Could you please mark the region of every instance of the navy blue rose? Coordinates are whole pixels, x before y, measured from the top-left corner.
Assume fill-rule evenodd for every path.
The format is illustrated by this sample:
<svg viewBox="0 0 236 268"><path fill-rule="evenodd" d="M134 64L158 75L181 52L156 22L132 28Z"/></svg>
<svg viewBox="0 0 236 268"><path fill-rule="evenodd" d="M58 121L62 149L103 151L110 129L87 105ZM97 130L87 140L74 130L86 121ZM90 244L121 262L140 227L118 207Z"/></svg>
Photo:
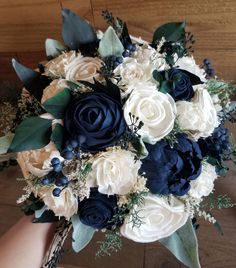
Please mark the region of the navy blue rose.
<svg viewBox="0 0 236 268"><path fill-rule="evenodd" d="M185 73L180 70L176 69L177 68L173 68L168 71L169 81L170 79L173 83L173 86L169 93L174 99L176 101L183 100L187 101L191 100L194 95L194 93L191 81L189 76Z"/></svg>
<svg viewBox="0 0 236 268"><path fill-rule="evenodd" d="M89 198L85 199L79 203L78 212L79 210L79 215L81 222L96 229L101 229L105 228L109 229L112 227L113 223L112 224L112 219L117 209L117 199L115 195L110 195L110 196L102 194L98 192L97 188L91 188L90 194Z"/></svg>
<svg viewBox="0 0 236 268"><path fill-rule="evenodd" d="M154 145L146 144L146 147L149 153L149 155L144 159L141 168L141 172L145 172L145 177L147 177L147 186L153 194L160 194L164 195L171 194L181 196L185 194L189 191L190 187L190 181L196 179L200 175L201 171L201 167L202 155L199 147L197 143L190 140L183 134L179 134L178 139L178 144L177 142L172 149L166 141L160 141Z"/></svg>
<svg viewBox="0 0 236 268"><path fill-rule="evenodd" d="M72 100L68 107L65 114L64 123L66 130L70 138L77 140L81 149L87 151L97 151L103 149L112 145L117 141L124 132L126 127L125 121L123 117L123 113L121 104L117 101L111 97L104 93L100 92L92 92L84 94L79 97Z"/></svg>
<svg viewBox="0 0 236 268"><path fill-rule="evenodd" d="M198 140L198 143L203 155L203 157L208 156L210 156L216 159L221 162L221 161L226 160L225 158L229 153L230 155L231 147L229 139L229 134L228 129L225 128L223 124L222 124L214 130L213 134L209 137L204 139L202 138Z"/></svg>

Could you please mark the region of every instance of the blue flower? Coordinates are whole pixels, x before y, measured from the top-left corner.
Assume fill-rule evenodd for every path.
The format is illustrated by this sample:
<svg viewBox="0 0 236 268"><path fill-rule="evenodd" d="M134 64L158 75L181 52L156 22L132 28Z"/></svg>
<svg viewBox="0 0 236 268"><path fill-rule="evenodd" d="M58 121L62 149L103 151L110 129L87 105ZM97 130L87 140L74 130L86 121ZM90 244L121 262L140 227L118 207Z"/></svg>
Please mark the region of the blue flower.
<svg viewBox="0 0 236 268"><path fill-rule="evenodd" d="M211 136L207 138L203 139L203 138L198 140L198 143L203 155L203 157L207 156L211 156L219 161L223 161L224 159L224 154L228 152L230 152L231 148L229 137L228 129L225 128L223 124L220 125L220 126L216 128Z"/></svg>
<svg viewBox="0 0 236 268"><path fill-rule="evenodd" d="M185 73L175 68L173 68L169 70L168 73L169 80L173 81L173 86L170 92L169 93L174 99L176 101L183 100L187 101L191 100L194 94L194 93L191 81L189 76Z"/></svg>
<svg viewBox="0 0 236 268"><path fill-rule="evenodd" d="M109 229L111 228L113 224L112 219L117 209L117 199L115 195L110 195L110 196L102 194L98 192L97 188L91 188L90 195L88 199L85 199L79 203L78 211L81 222L96 229L101 229L105 228Z"/></svg>
<svg viewBox="0 0 236 268"><path fill-rule="evenodd" d="M108 95L104 93L100 92L93 92L84 94L77 98L74 98L70 104L65 114L64 123L65 127L70 138L77 140L81 149L87 151L98 151L114 144L120 137L124 133L126 126L125 121L123 117L123 113L121 104L117 101Z"/></svg>
<svg viewBox="0 0 236 268"><path fill-rule="evenodd" d="M144 172L147 179L147 186L153 194L161 194L166 195L171 193L175 195L181 196L185 194L189 191L190 187L190 181L196 179L200 175L201 171L201 167L202 155L199 147L197 143L192 141L187 138L185 134L178 134L178 144L177 142L172 149L166 141L160 141L154 145L146 144L146 147L149 153L149 154L143 161L141 168L141 173Z"/></svg>

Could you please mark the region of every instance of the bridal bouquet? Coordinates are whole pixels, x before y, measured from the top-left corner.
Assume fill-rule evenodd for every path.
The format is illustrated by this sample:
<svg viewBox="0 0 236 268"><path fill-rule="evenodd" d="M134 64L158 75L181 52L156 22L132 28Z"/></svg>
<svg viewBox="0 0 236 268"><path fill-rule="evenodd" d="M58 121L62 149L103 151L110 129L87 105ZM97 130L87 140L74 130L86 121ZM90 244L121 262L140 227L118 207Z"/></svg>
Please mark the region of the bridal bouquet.
<svg viewBox="0 0 236 268"><path fill-rule="evenodd" d="M104 10L103 15L109 26L105 32L96 32L90 24L69 10L62 9L62 35L64 44L52 39L46 39L46 52L48 61L40 63L37 70L31 70L13 59L13 67L24 85L11 133L1 138L2 153L15 152L26 182L25 193L18 200L26 214L35 214L34 223L59 221L60 225L44 263L44 267L54 267L59 257L62 245L71 228L72 230L72 247L77 252L83 249L91 240L95 232L103 231L106 239L101 242L97 254L102 255L118 250L121 246L121 236L137 242L149 242L158 241L168 248L179 260L189 267L200 267L196 234L197 218L201 216L219 228L219 224L210 211L215 207L230 207L234 205L226 194L217 198L213 193L215 180L226 173L227 167L224 160L234 160L235 148L228 131L224 126L224 120L234 121L235 103L230 102L230 96L235 90L234 86L217 78L209 61L205 59L201 67L196 64L191 52L194 41L192 34L185 31L185 22L164 24L155 31L151 43L129 35L126 23L118 18L114 18L110 12Z"/></svg>

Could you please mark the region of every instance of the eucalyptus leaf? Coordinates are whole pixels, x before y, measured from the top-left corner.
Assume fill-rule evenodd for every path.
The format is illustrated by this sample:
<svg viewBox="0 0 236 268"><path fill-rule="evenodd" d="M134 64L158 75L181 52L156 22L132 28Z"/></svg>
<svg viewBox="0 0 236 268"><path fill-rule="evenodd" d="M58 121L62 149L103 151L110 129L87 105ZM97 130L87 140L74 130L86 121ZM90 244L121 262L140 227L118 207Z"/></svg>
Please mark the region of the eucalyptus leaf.
<svg viewBox="0 0 236 268"><path fill-rule="evenodd" d="M60 124L56 124L56 125L53 130L50 138L54 143L56 147L59 151L61 151L63 142L64 134L64 127Z"/></svg>
<svg viewBox="0 0 236 268"><path fill-rule="evenodd" d="M40 218L47 209L48 211L48 208L45 204L42 208L35 211L35 218Z"/></svg>
<svg viewBox="0 0 236 268"><path fill-rule="evenodd" d="M42 93L43 95L43 90L50 84L52 80L48 77L25 66L21 64L14 59L12 59L12 63L13 67L14 68L17 75L24 85L27 90L38 100L41 101Z"/></svg>
<svg viewBox="0 0 236 268"><path fill-rule="evenodd" d="M105 58L111 56L121 56L124 50L124 48L121 42L114 29L110 26L109 26L107 30L105 32L101 40L100 41L98 51L101 56L101 57Z"/></svg>
<svg viewBox="0 0 236 268"><path fill-rule="evenodd" d="M39 149L45 146L49 143L50 139L51 131L51 125L52 121L50 120L38 117L29 117L31 118L26 118L16 129L15 135L11 144L8 150L8 152L18 152L28 150Z"/></svg>
<svg viewBox="0 0 236 268"><path fill-rule="evenodd" d="M64 89L64 90L58 93L58 94L47 100L43 103L43 106L46 111L51 114L56 118L59 119L63 118L65 110L68 105L70 101L71 97L70 91L68 89Z"/></svg>
<svg viewBox="0 0 236 268"><path fill-rule="evenodd" d="M55 215L53 211L49 210L45 210L39 218L34 218L33 223L47 223L56 222L58 221L58 217L56 216Z"/></svg>
<svg viewBox="0 0 236 268"><path fill-rule="evenodd" d="M155 43L158 41L159 41L164 37L166 41L176 42L181 41L185 38L185 22L170 22L172 23L167 23L163 25L156 29L153 36L153 41L151 42Z"/></svg>
<svg viewBox="0 0 236 268"><path fill-rule="evenodd" d="M80 220L78 215L74 215L71 219L73 228L72 239L73 239L72 246L74 251L78 253L80 251L88 245L88 244L91 240L96 230L93 228L89 226L83 224Z"/></svg>
<svg viewBox="0 0 236 268"><path fill-rule="evenodd" d="M14 135L15 134L12 133L8 134L4 136L0 137L0 154L4 154L7 153L8 150L11 144L14 137Z"/></svg>
<svg viewBox="0 0 236 268"><path fill-rule="evenodd" d="M63 21L62 26L62 36L65 44L72 50L78 50L82 45L86 45L91 43L96 42L97 38L96 33L91 25L86 21L68 9L62 9L62 17Z"/></svg>
<svg viewBox="0 0 236 268"><path fill-rule="evenodd" d="M56 40L48 38L47 40L46 38L45 44L45 48L47 57L52 58L54 58L58 56L64 51L67 49L62 43Z"/></svg>
<svg viewBox="0 0 236 268"><path fill-rule="evenodd" d="M175 256L178 259L184 264L190 268L198 268L202 267L200 265L198 251L198 244L194 228L193 227L192 222L189 218L185 225L178 229L175 233L168 237L160 240L158 241L162 244L172 252Z"/></svg>

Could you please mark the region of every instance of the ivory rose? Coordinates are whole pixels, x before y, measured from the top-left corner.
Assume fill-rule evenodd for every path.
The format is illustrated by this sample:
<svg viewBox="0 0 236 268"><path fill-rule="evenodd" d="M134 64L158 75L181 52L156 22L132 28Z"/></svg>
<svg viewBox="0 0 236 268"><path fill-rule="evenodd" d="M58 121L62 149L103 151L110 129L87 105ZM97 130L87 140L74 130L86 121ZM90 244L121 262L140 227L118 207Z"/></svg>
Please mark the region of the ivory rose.
<svg viewBox="0 0 236 268"><path fill-rule="evenodd" d="M199 199L204 196L208 196L213 190L214 186L214 182L217 178L215 167L210 164L207 163L202 166L202 171L198 178L197 179L190 182L191 187L189 192L188 194L193 197Z"/></svg>
<svg viewBox="0 0 236 268"><path fill-rule="evenodd" d="M139 211L139 216L143 221L140 226L133 226L133 223L129 217L126 218L124 224L120 227L121 234L125 237L134 241L144 243L153 242L158 240L169 236L185 224L189 216L185 209L184 203L179 200L173 196L169 196L169 199L165 197L160 197L156 195L150 194L144 197L144 201L142 207L134 207L135 210Z"/></svg>
<svg viewBox="0 0 236 268"><path fill-rule="evenodd" d="M87 181L90 187L98 187L98 191L101 193L111 195L115 194L122 195L128 194L137 182L138 176L138 171L142 163L138 160L135 160L135 156L132 152L120 149L113 149L106 152L101 153L94 161L92 165L92 170L88 176Z"/></svg>
<svg viewBox="0 0 236 268"><path fill-rule="evenodd" d="M187 101L179 101L176 103L177 109L177 114L179 122L180 127L191 137L197 141L200 137L207 137L211 135L215 128L219 125L219 121L215 107L211 97L204 85L198 85L193 87L194 88L195 94L191 102Z"/></svg>
<svg viewBox="0 0 236 268"><path fill-rule="evenodd" d="M135 86L127 101L126 101L124 105L124 117L128 125L132 125L131 119L129 114L134 115L140 119L144 124L142 128L138 130L138 134L142 137L143 141L154 144L170 133L173 128L176 115L176 108L175 103L173 99L169 94L165 94L154 89L145 83L139 83L138 86L140 89L136 90Z"/></svg>

